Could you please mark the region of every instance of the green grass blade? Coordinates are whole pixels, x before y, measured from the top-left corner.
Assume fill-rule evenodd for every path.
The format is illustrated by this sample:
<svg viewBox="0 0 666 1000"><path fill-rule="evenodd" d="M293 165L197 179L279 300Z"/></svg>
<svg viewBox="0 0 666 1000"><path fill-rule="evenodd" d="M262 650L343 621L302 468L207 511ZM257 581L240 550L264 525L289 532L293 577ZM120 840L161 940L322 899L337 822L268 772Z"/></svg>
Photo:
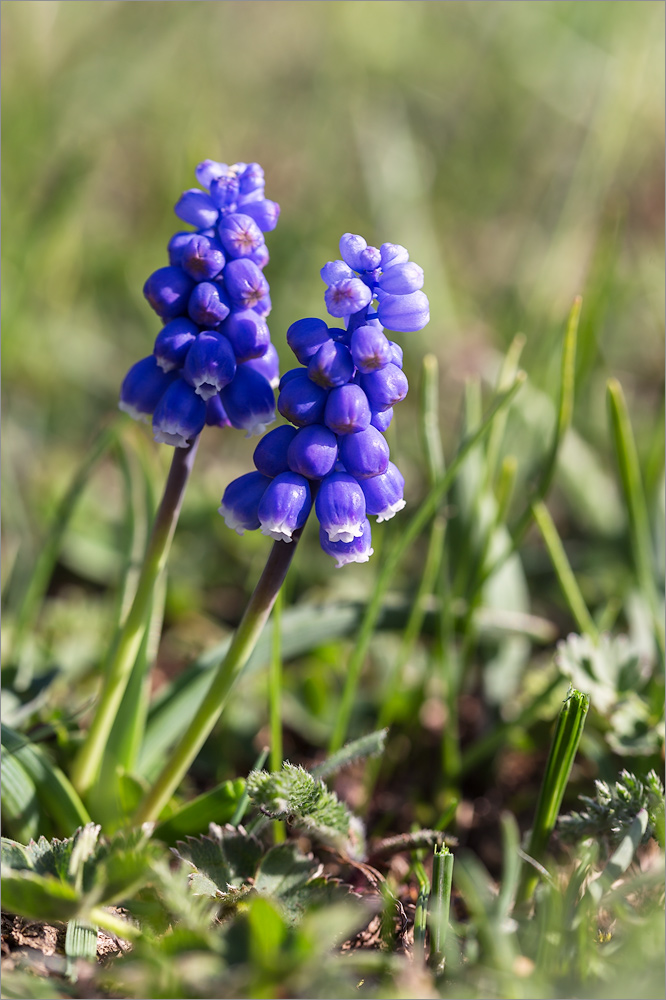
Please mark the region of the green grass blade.
<svg viewBox="0 0 666 1000"><path fill-rule="evenodd" d="M83 461L76 472L70 486L58 505L48 532L40 548L38 557L31 575L17 615L9 654L15 661L20 662L22 647L27 631L32 627L53 572L65 533L75 507L97 464L117 439L118 427L115 423L100 432L95 439Z"/></svg>
<svg viewBox="0 0 666 1000"><path fill-rule="evenodd" d="M489 434L486 451L485 474L485 484L487 488L491 488L494 481L499 462L500 452L509 413L506 409L496 416ZM514 338L503 360L499 374L496 389L497 394L506 391L514 381L518 369L520 357L526 342L524 334L518 334Z"/></svg>
<svg viewBox="0 0 666 1000"><path fill-rule="evenodd" d="M510 389L495 399L485 419L476 430L462 441L451 464L439 482L433 487L404 531L394 543L380 568L371 599L368 604L348 666L347 675L330 745L331 753L339 749L345 739L360 677L360 673L379 614L383 598L393 578L402 557L435 514L468 454L488 432L496 414L509 404L525 380L525 375L521 371Z"/></svg>
<svg viewBox="0 0 666 1000"><path fill-rule="evenodd" d="M552 740L535 812L535 818L528 842L527 853L538 862L542 859L556 822L583 731L589 705L589 696L571 688L561 708ZM523 904L530 899L536 886L538 879L533 867L525 868L518 894L518 901Z"/></svg>
<svg viewBox="0 0 666 1000"><path fill-rule="evenodd" d="M71 836L78 827L90 822L90 818L77 793L62 771L49 760L44 750L24 739L7 725L3 725L1 737L5 752L14 756L27 773L33 782L40 805L50 817L59 836Z"/></svg>
<svg viewBox="0 0 666 1000"><path fill-rule="evenodd" d="M420 402L421 432L429 482L432 487L443 476L445 468L443 447L439 422L439 368L436 356L428 353L423 359Z"/></svg>
<svg viewBox="0 0 666 1000"><path fill-rule="evenodd" d="M567 558L563 545L553 521L545 505L541 502L534 505L533 513L547 549L563 594L571 612L581 632L588 635L595 643L599 637L598 629L588 610L574 574Z"/></svg>
<svg viewBox="0 0 666 1000"><path fill-rule="evenodd" d="M607 382L607 394L612 436L618 464L623 491L629 517L632 555L639 585L653 613L659 645L663 656L664 646L664 630L655 578L652 541L647 506L636 446L624 395L620 383L613 378Z"/></svg>

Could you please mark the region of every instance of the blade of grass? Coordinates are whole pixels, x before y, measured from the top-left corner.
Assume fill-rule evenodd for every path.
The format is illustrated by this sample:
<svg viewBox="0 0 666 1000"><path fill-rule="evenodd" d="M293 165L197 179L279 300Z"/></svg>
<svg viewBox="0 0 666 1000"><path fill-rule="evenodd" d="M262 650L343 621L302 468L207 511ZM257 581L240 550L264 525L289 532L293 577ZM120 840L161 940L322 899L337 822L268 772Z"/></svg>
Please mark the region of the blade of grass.
<svg viewBox="0 0 666 1000"><path fill-rule="evenodd" d="M653 558L653 548L647 506L635 441L622 388L617 379L610 379L607 384L607 394L612 436L618 464L623 491L629 517L632 555L639 585L652 611L658 644L663 660L664 654L664 628L655 578Z"/></svg>
<svg viewBox="0 0 666 1000"><path fill-rule="evenodd" d="M554 828L583 731L589 705L589 697L572 687L560 710L537 802L533 826L528 839L527 853L539 863L542 859ZM531 866L525 866L518 893L517 902L522 905L531 899L539 877Z"/></svg>
<svg viewBox="0 0 666 1000"><path fill-rule="evenodd" d="M170 844L186 837L207 833L211 821L222 825L234 819L240 804L245 798L245 780L240 778L233 781L228 780L223 782L210 791L202 794L178 809L155 828L154 837ZM259 766L263 766L264 756Z"/></svg>
<svg viewBox="0 0 666 1000"><path fill-rule="evenodd" d="M451 464L439 482L432 488L405 530L392 546L380 568L371 599L368 603L348 666L347 676L330 745L331 752L339 749L345 739L359 681L361 668L380 612L382 600L402 557L435 514L442 500L468 454L490 429L495 415L509 403L525 380L525 373L519 372L511 389L495 399L485 419L472 435L463 440Z"/></svg>
<svg viewBox="0 0 666 1000"><path fill-rule="evenodd" d="M104 429L98 434L81 464L77 470L67 491L59 503L47 534L40 548L38 557L31 575L16 618L9 654L19 665L19 676L15 682L18 690L29 681L21 664L21 653L26 634L32 627L54 570L64 535L76 505L98 462L117 440L118 427L115 421L111 426Z"/></svg>
<svg viewBox="0 0 666 1000"><path fill-rule="evenodd" d="M15 756L6 753L3 746L2 751L2 815L5 831L22 844L26 844L40 833L44 824L40 815L39 804L34 783Z"/></svg>
<svg viewBox="0 0 666 1000"><path fill-rule="evenodd" d="M563 594L571 612L581 632L589 636L593 642L597 642L599 637L598 629L586 605L574 574L569 563L562 543L554 523L545 505L541 502L534 505L533 514L542 536L552 563Z"/></svg>

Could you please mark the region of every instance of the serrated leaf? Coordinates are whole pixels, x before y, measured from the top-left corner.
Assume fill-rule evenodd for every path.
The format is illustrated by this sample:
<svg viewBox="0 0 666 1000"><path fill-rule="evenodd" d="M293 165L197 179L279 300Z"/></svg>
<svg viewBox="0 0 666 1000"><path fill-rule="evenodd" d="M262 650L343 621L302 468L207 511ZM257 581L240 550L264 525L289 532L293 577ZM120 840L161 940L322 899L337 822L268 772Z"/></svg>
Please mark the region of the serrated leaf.
<svg viewBox="0 0 666 1000"><path fill-rule="evenodd" d="M255 880L255 886L258 892L282 898L307 884L312 878L321 873L321 866L315 866L313 858L302 854L294 843L282 843L270 849L262 859Z"/></svg>
<svg viewBox="0 0 666 1000"><path fill-rule="evenodd" d="M64 840L54 839L49 841L41 835L37 841L31 840L27 846L27 850L32 869L39 875L51 875L64 881L67 880L71 855L75 838Z"/></svg>
<svg viewBox="0 0 666 1000"><path fill-rule="evenodd" d="M66 921L75 917L80 911L82 903L81 897L73 887L64 883L52 875L42 875L32 871L27 870L19 872L12 872L2 877L2 897L4 910L27 918L46 922L55 920Z"/></svg>
<svg viewBox="0 0 666 1000"><path fill-rule="evenodd" d="M27 848L21 844L8 838L1 837L0 859L0 863L4 869L25 870L30 870L32 867Z"/></svg>
<svg viewBox="0 0 666 1000"><path fill-rule="evenodd" d="M209 895L220 893L225 896L230 886L238 888L254 876L261 857L262 850L259 841L246 833L244 829L227 826L223 828L210 823L209 835L196 838L188 837L186 842L179 841L174 853L180 860L192 866L194 871L189 882L194 885L194 875L200 876L196 882L200 894ZM215 888L214 894L203 877L209 880Z"/></svg>

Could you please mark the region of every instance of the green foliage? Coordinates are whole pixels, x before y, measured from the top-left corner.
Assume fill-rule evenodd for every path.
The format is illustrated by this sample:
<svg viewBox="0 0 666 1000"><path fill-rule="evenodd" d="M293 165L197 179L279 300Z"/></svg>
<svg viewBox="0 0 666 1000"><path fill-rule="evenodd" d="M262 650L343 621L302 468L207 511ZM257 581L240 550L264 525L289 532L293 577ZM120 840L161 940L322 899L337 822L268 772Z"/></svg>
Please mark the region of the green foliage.
<svg viewBox="0 0 666 1000"><path fill-rule="evenodd" d="M641 838L642 844L657 834L663 845L664 803L664 787L657 773L652 769L643 781L624 769L613 786L601 780L595 780L595 797L580 795L579 799L586 807L560 817L558 821L558 830L564 840L575 842L591 837L608 848L616 846L641 810L645 810L647 822Z"/></svg>
<svg viewBox="0 0 666 1000"><path fill-rule="evenodd" d="M561 673L568 678L574 686L589 694L592 706L609 721L604 737L613 751L634 756L653 754L663 746L664 736L663 700L654 686L655 668L653 658L627 636L603 634L596 643L590 637L571 634L557 645L556 663Z"/></svg>
<svg viewBox="0 0 666 1000"><path fill-rule="evenodd" d="M253 771L248 777L247 788L251 800L264 814L273 818L282 819L316 839L334 847L344 855L354 858L362 857L365 850L365 838L363 826L359 819L353 816L345 804L318 779L301 767L286 762L280 772Z"/></svg>
<svg viewBox="0 0 666 1000"><path fill-rule="evenodd" d="M314 906L333 904L348 893L336 882L322 877L322 866L310 856L303 855L293 843L281 843L265 852L258 839L246 832L243 828L221 827L211 823L209 835L201 838L188 838L187 843L180 842L174 852L188 871L188 882L191 890L195 895L213 898L227 911L252 894L259 894L270 898L289 922L295 922Z"/></svg>

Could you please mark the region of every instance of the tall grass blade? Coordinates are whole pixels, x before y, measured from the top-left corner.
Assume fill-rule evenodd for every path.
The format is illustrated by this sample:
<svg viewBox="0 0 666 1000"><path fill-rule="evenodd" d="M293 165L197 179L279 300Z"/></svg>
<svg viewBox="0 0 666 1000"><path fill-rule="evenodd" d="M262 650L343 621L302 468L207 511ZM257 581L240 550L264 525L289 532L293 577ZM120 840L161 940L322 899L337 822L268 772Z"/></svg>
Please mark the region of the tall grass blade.
<svg viewBox="0 0 666 1000"><path fill-rule="evenodd" d="M610 379L607 384L607 396L612 436L618 464L623 491L629 517L632 555L639 585L651 608L662 658L664 653L664 624L655 579L653 549L647 506L636 446L622 387L616 379Z"/></svg>
<svg viewBox="0 0 666 1000"><path fill-rule="evenodd" d="M538 862L542 859L554 828L581 738L589 706L589 696L571 688L560 710L537 802L533 826L528 839L527 854ZM518 902L525 903L531 898L539 878L531 866L523 869L523 876L518 894Z"/></svg>
<svg viewBox="0 0 666 1000"><path fill-rule="evenodd" d="M551 516L544 503L540 502L535 504L533 510L534 518L538 526L550 557L563 594L580 631L589 636L593 642L598 641L599 635L597 627L586 605L575 576L568 561L563 545Z"/></svg>

